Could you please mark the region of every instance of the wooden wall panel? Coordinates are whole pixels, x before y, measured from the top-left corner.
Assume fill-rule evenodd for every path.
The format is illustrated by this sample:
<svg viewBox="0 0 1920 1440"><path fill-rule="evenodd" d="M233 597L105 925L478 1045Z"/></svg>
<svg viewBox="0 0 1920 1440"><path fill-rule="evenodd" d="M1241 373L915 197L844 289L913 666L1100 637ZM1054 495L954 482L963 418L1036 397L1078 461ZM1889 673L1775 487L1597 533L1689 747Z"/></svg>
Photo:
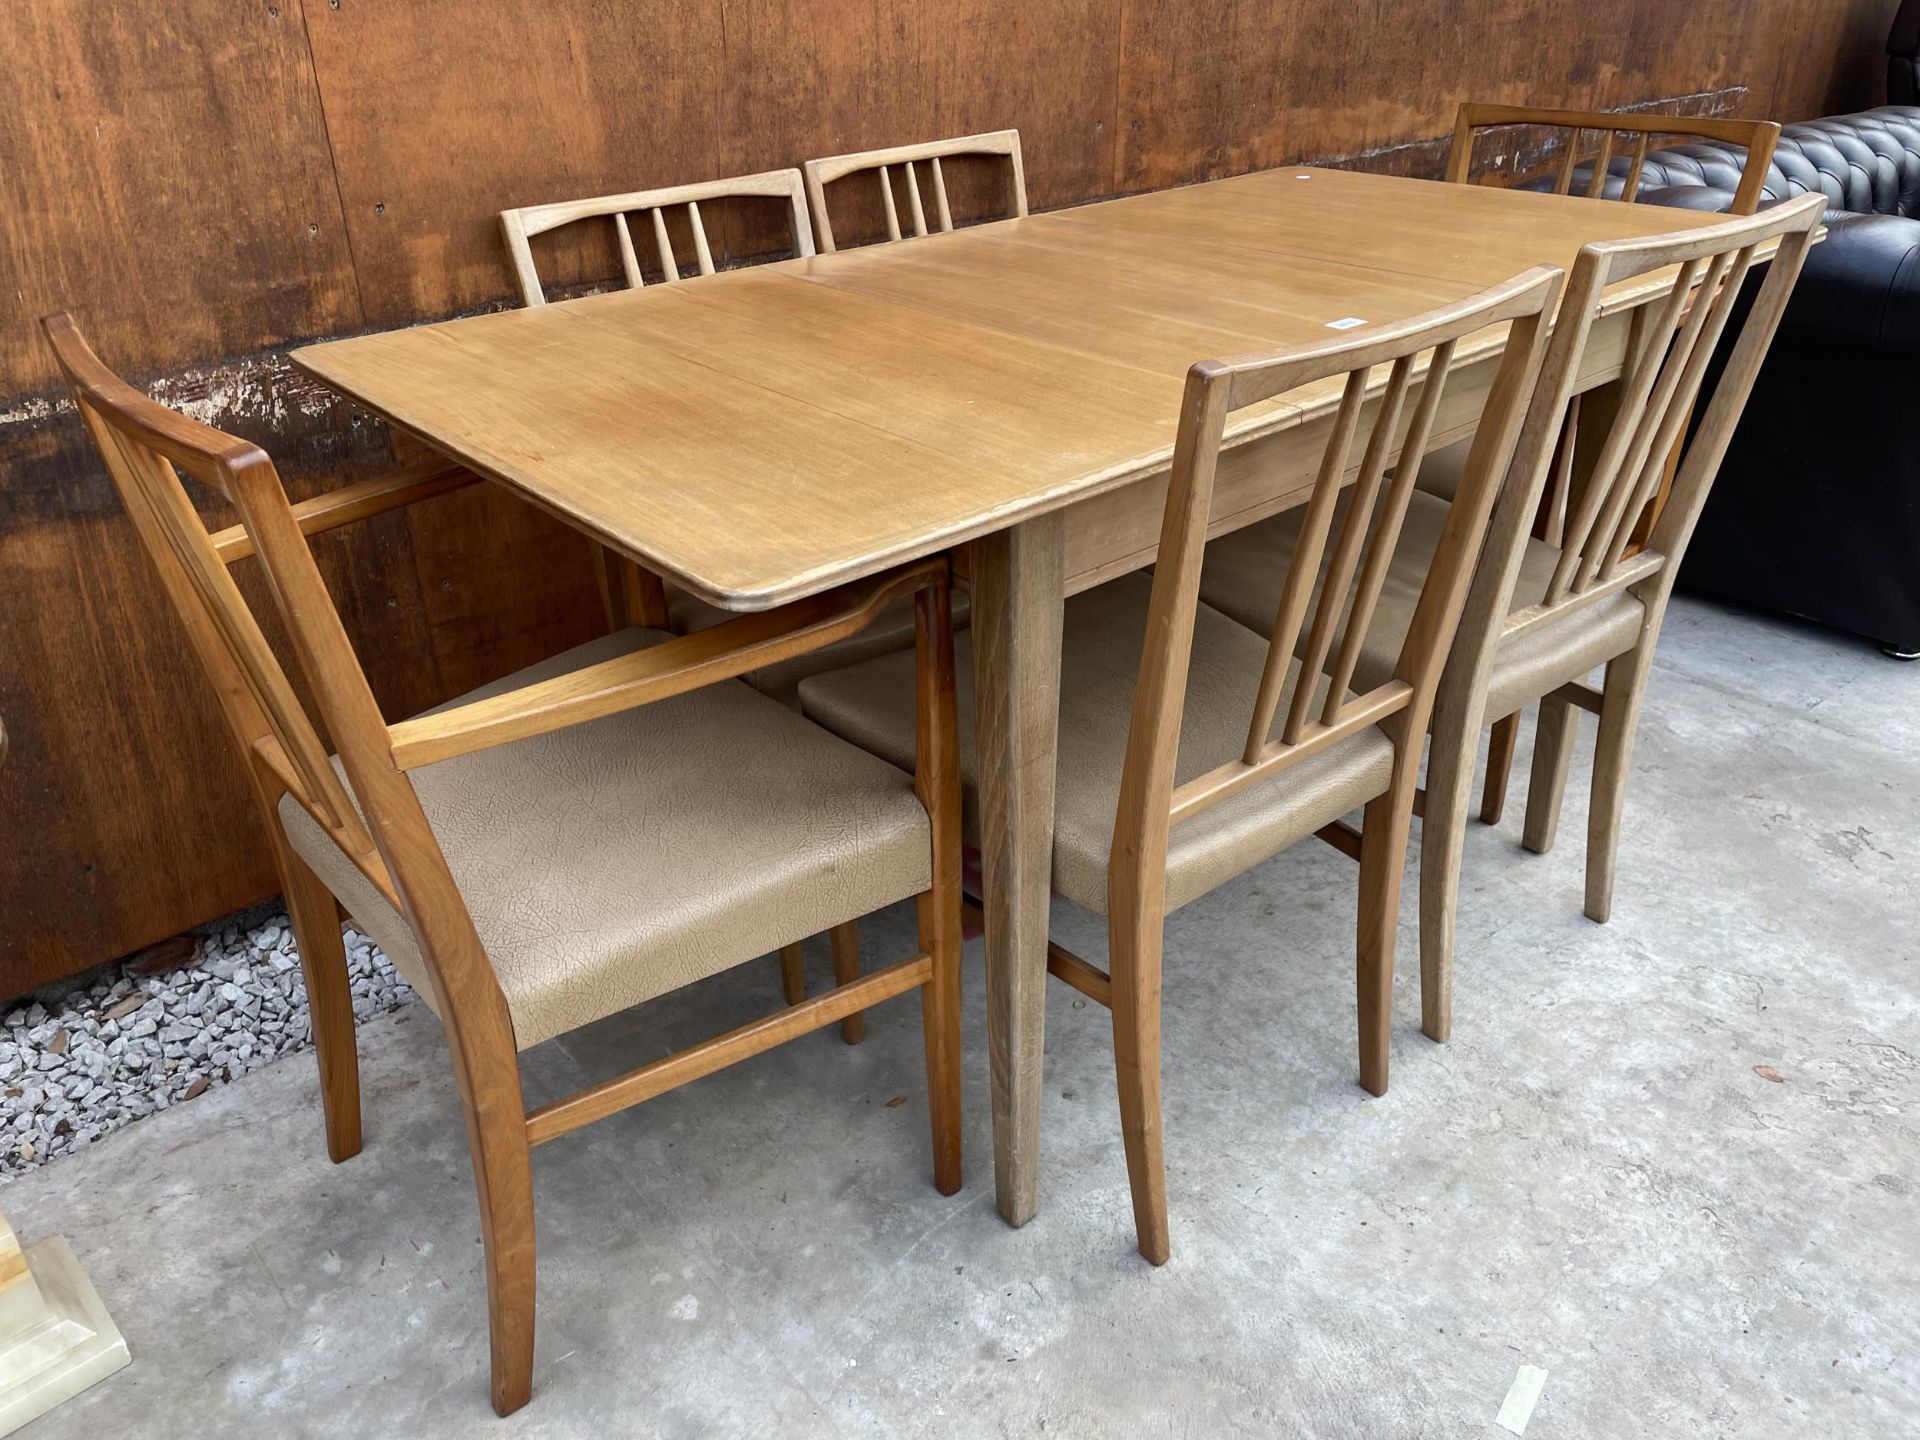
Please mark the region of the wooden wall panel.
<svg viewBox="0 0 1920 1440"><path fill-rule="evenodd" d="M0 86L0 395L14 396L51 384L56 374L32 321L47 309L70 305L104 348L132 370L147 373L361 325L361 315L301 13L302 0L238 6L225 0L172 0L167 4L102 4L95 0L36 0L0 10L0 54L6 54L6 83Z"/></svg>
<svg viewBox="0 0 1920 1440"><path fill-rule="evenodd" d="M496 219L501 208L699 179L720 173L720 102L724 89L720 10L699 0L650 0L645 4L609 4L591 0L467 0L452 6L343 0L338 8L313 8L308 23L368 324L380 328L472 309L513 294Z"/></svg>
<svg viewBox="0 0 1920 1440"><path fill-rule="evenodd" d="M0 795L0 995L115 956L272 891L272 879L214 712L74 416L62 412L32 319L49 308L74 308L110 363L201 418L270 445L297 495L391 462L385 429L291 373L283 351L310 337L435 319L513 300L494 217L500 207L799 163L811 155L1012 125L1023 131L1032 201L1041 209L1297 160L1329 160L1427 175L1438 171L1453 107L1462 97L1684 108L1791 119L1876 104L1892 0L1212 0L899 0L865 6L784 0L462 0L39 0L0 7L8 83L0 89L0 708L14 740ZM406 714L592 633L599 620L582 541L503 496L472 491L326 539L317 552L389 714ZM777 227L748 212L717 217L716 252L748 260L782 245ZM548 248L561 286L612 274L605 244L559 236Z"/></svg>
<svg viewBox="0 0 1920 1440"><path fill-rule="evenodd" d="M1862 36L1885 37L1892 0L1808 6L1801 0L1408 0L1386 5L1322 5L1310 0L1221 0L1214 5L1128 4L1124 13L1121 93L1125 96L1116 190L1137 190L1310 159L1358 159L1445 136L1454 108L1465 99L1609 108L1709 95L1725 113L1792 120L1824 112L1828 104L1866 105L1879 96L1878 82L1853 60ZM1789 56L1848 56L1843 101L1816 61L1804 68Z"/></svg>

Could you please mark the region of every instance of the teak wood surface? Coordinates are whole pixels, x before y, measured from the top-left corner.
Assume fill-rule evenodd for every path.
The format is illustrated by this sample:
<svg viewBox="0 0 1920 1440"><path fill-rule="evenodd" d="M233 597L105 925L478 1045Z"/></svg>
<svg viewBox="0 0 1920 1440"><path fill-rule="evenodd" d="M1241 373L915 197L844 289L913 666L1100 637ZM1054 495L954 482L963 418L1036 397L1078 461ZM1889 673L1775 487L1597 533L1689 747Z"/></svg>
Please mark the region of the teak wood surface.
<svg viewBox="0 0 1920 1440"><path fill-rule="evenodd" d="M307 347L293 356L299 366L470 469L507 485L596 539L710 602L745 612L772 607L963 544L973 594L996 1178L1001 1214L1018 1225L1035 1213L1059 651L1064 597L1154 559L1186 372L1196 360L1324 339L1338 322L1384 323L1461 299L1541 262L1570 267L1581 245L1708 226L1719 216L1309 168L1289 168L713 276L696 286L656 286ZM1236 412L1227 426L1209 513L1215 531L1306 502L1341 396L1337 381ZM1428 443L1436 448L1465 437L1482 409L1506 335L1499 327L1461 341ZM1655 272L1609 291L1584 352L1578 390L1619 376L1635 309L1671 291L1672 274Z"/></svg>

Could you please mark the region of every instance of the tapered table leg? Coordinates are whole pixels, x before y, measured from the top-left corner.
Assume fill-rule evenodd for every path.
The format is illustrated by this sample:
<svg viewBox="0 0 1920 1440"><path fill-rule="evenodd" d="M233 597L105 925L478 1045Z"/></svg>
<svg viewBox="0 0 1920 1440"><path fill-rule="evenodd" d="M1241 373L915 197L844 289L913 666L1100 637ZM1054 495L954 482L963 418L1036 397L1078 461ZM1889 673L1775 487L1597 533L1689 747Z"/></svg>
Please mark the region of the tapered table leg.
<svg viewBox="0 0 1920 1440"><path fill-rule="evenodd" d="M1063 524L1060 515L1050 513L974 543L970 560L989 1037L996 1186L999 1211L1010 1225L1021 1226L1036 1213L1039 1118L1043 1062L1046 968L1064 582Z"/></svg>

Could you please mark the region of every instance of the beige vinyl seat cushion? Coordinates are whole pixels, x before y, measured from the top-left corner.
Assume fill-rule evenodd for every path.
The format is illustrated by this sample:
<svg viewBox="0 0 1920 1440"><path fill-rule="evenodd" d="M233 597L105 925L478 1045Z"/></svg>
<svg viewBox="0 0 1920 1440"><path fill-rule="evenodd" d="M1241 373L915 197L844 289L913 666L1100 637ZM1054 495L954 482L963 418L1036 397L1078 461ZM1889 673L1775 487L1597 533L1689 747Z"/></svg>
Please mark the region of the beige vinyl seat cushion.
<svg viewBox="0 0 1920 1440"><path fill-rule="evenodd" d="M1064 623L1052 884L1057 892L1100 913L1107 908L1107 867L1151 586L1150 577L1134 573L1067 601ZM1372 727L1174 828L1168 858L1167 908L1183 905L1387 790L1391 778L1393 745L1377 727ZM1265 640L1203 605L1199 608L1176 774L1178 784L1241 755L1267 650ZM912 704L902 702L898 687L911 671L911 656L892 655L801 683L803 712L845 738L898 764L911 752L914 734ZM971 635L956 641L965 826L970 842L977 843L978 826Z"/></svg>
<svg viewBox="0 0 1920 1440"><path fill-rule="evenodd" d="M1511 713L1634 646L1646 614L1639 598L1620 592L1571 612L1560 619L1503 643L1497 653L1485 714L1490 721ZM1219 538L1208 547L1200 591L1204 601L1248 626L1270 632L1305 510L1295 510ZM1416 488L1385 584L1356 669L1355 685L1365 691L1392 675L1450 507L1448 501ZM1529 539L1511 609L1524 610L1542 598L1561 553L1557 548ZM1346 509L1344 494L1331 535L1336 537Z"/></svg>
<svg viewBox="0 0 1920 1440"><path fill-rule="evenodd" d="M421 802L505 994L521 1049L928 889L931 882L930 825L906 772L846 743L742 682L731 681L602 719L435 764L411 772ZM279 812L292 845L430 1003L434 996L410 928L303 808L287 796ZM589 643L464 696L477 699L672 638L662 631L628 629ZM911 709L912 664L905 673Z"/></svg>
<svg viewBox="0 0 1920 1440"><path fill-rule="evenodd" d="M912 649L914 642L914 599L909 595L890 603L869 627L832 645L761 668L743 678L756 689L794 708L798 708L798 687L804 679L888 653ZM739 613L721 609L677 590L670 593L669 622L676 633L692 634L737 617ZM957 629L965 625L970 611L966 594L954 592L951 601L952 624Z"/></svg>
<svg viewBox="0 0 1920 1440"><path fill-rule="evenodd" d="M1415 477L1415 486L1419 490L1449 501L1456 497L1473 440L1469 438L1430 453L1423 458Z"/></svg>

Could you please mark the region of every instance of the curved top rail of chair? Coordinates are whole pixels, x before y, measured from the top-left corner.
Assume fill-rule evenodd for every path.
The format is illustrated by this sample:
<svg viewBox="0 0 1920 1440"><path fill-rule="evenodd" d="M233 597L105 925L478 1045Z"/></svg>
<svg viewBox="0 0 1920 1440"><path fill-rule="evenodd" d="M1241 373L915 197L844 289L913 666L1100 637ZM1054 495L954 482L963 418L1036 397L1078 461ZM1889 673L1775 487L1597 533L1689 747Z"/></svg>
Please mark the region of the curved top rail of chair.
<svg viewBox="0 0 1920 1440"><path fill-rule="evenodd" d="M787 198L799 204L804 198L802 175L797 169L789 168L748 175L626 193L539 204L502 211L502 217L514 216L527 236L535 236L576 221L734 196L774 198Z"/></svg>
<svg viewBox="0 0 1920 1440"><path fill-rule="evenodd" d="M881 166L966 155L995 155L1020 156L1020 136L1016 128L946 139L908 144L809 160L804 165L807 175L822 184L830 183L847 175Z"/></svg>
<svg viewBox="0 0 1920 1440"><path fill-rule="evenodd" d="M1478 318L1482 328L1539 312L1544 298L1549 305L1564 273L1555 265L1537 265L1507 280L1446 305L1405 320L1376 324L1352 331L1336 340L1197 362L1189 373L1199 379L1229 378L1231 382L1228 409L1238 409L1329 376L1346 373L1392 359L1410 347L1422 348L1454 333L1464 318Z"/></svg>
<svg viewBox="0 0 1920 1440"><path fill-rule="evenodd" d="M144 442L188 474L227 495L226 475L249 464L270 463L261 447L205 425L160 404L116 375L98 356L78 328L70 313L63 310L40 317L40 326L81 397L117 412Z"/></svg>

